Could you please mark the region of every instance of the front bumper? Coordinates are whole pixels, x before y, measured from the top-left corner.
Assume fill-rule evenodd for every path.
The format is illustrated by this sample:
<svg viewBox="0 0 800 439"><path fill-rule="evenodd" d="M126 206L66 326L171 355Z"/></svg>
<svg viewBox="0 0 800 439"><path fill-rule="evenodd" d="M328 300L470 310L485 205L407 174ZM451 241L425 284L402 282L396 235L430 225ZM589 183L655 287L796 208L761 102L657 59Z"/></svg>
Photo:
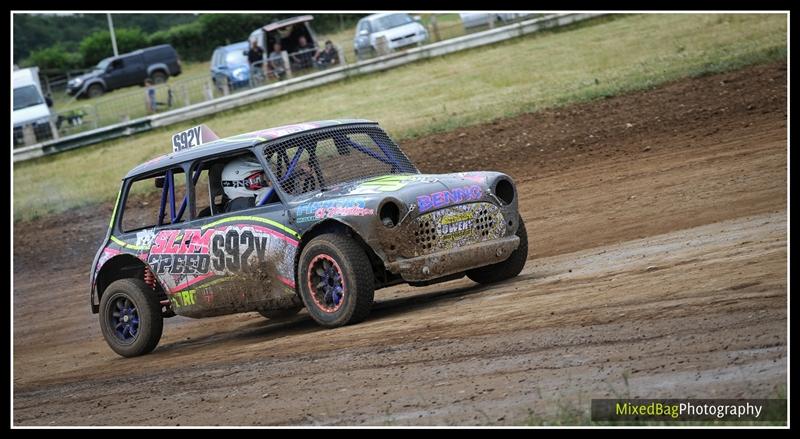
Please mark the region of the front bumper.
<svg viewBox="0 0 800 439"><path fill-rule="evenodd" d="M506 260L519 245L519 237L513 235L488 241L484 241L450 250L441 251L425 255L388 263L386 267L390 272L401 275L404 280L411 282L426 281L465 271L471 269L493 264Z"/></svg>

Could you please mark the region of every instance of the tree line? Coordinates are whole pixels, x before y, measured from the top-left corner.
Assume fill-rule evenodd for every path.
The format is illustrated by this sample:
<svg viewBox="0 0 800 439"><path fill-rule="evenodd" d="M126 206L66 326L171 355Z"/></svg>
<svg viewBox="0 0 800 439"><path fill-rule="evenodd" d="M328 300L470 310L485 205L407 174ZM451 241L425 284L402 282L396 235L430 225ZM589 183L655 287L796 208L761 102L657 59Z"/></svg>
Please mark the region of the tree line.
<svg viewBox="0 0 800 439"><path fill-rule="evenodd" d="M243 14L112 14L116 39L119 53L126 53L137 49L160 44L172 44L183 61L207 61L215 47L245 40L254 29L274 21L284 19L298 14ZM105 14L75 14L67 15L45 14L14 14L14 62L22 67L37 66L43 70L70 70L87 68L114 54ZM354 27L355 23L363 14L314 14L313 29L319 33L335 32L343 28Z"/></svg>

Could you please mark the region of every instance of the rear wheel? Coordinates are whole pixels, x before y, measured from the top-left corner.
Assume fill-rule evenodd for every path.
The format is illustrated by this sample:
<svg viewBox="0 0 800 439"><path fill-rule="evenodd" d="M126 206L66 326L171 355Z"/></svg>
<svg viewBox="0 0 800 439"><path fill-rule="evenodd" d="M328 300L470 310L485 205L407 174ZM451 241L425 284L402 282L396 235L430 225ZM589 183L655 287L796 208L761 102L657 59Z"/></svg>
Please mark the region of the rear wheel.
<svg viewBox="0 0 800 439"><path fill-rule="evenodd" d="M162 84L166 82L167 80L167 74L162 71L156 71L152 73L151 78L155 84Z"/></svg>
<svg viewBox="0 0 800 439"><path fill-rule="evenodd" d="M363 248L351 238L336 234L323 234L313 239L304 249L301 255L298 270L298 284L301 297L312 318L321 325L327 327L336 327L364 320L370 312L374 297L374 282L371 265Z"/></svg>
<svg viewBox="0 0 800 439"><path fill-rule="evenodd" d="M516 235L520 240L519 245L506 260L498 263L470 270L466 273L469 278L475 282L483 284L487 284L502 281L517 276L523 269L527 259L528 251L528 243L527 234L523 220L519 216L519 223Z"/></svg>
<svg viewBox="0 0 800 439"><path fill-rule="evenodd" d="M161 338L163 327L163 320L161 306L158 299L153 290L148 287L143 280L127 278L115 281L104 291L100 304L100 324L103 335L111 349L120 355L126 357L132 357L141 355L151 352L156 346Z"/></svg>
<svg viewBox="0 0 800 439"><path fill-rule="evenodd" d="M104 92L104 87L100 84L93 84L88 88L87 93L89 98L93 98L101 96Z"/></svg>

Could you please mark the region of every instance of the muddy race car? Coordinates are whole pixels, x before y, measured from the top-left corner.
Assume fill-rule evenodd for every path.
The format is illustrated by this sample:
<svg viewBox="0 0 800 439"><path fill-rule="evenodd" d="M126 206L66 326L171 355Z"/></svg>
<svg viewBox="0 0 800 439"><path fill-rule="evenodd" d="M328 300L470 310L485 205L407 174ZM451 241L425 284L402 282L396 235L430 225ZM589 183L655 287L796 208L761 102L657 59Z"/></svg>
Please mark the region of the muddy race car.
<svg viewBox="0 0 800 439"><path fill-rule="evenodd" d="M334 120L290 125L220 139L204 124L172 136L172 152L137 166L123 179L104 242L95 257L91 272L91 310L99 316L103 336L114 351L129 358L154 350L162 334L163 318L179 315L196 318L255 311L270 319L291 316L305 307L318 325L336 327L364 320L369 314L376 289L402 283L420 286L464 277L480 283L494 283L520 274L527 257L527 234L518 210L516 188L510 176L497 172L469 172L433 175L421 174L377 123L364 120Z"/></svg>

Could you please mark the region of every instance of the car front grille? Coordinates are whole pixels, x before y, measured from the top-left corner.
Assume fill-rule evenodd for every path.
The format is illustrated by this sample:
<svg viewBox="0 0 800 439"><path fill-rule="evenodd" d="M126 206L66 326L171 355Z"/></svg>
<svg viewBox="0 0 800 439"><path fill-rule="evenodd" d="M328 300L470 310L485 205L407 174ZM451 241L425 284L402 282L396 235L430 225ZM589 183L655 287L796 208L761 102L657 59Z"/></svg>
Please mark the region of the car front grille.
<svg viewBox="0 0 800 439"><path fill-rule="evenodd" d="M456 248L488 240L496 239L505 235L506 227L503 214L495 204L483 202L458 205L446 208L421 215L412 222L410 229L413 230L415 243L413 256L419 256L439 251Z"/></svg>
<svg viewBox="0 0 800 439"><path fill-rule="evenodd" d="M412 33L401 37L391 39L392 42L404 42L404 40L409 39L411 39L416 35Z"/></svg>

